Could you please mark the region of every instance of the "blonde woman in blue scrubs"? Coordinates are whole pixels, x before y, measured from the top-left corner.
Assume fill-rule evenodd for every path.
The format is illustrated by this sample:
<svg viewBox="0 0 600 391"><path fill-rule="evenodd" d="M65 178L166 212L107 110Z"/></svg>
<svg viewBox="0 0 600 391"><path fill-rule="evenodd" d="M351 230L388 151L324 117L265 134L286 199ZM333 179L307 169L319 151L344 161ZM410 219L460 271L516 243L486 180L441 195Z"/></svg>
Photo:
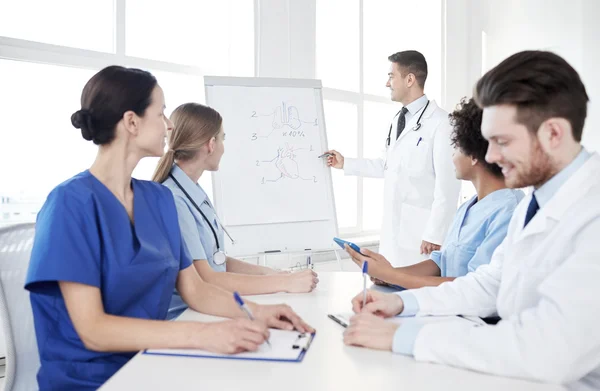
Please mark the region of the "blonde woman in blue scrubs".
<svg viewBox="0 0 600 391"><path fill-rule="evenodd" d="M37 378L40 390L96 390L140 350L150 348L194 348L226 353L256 350L268 336L267 326L304 331L312 330L286 305L260 305L249 303L257 321L250 321L236 304L231 294L203 281L191 265L192 260L181 238L173 195L164 187L152 182L133 179L131 175L139 161L145 156L162 156L166 135L173 125L164 114L165 101L162 89L151 74L142 70L111 66L100 71L88 81L82 93L81 106L71 117L72 124L81 131L83 138L99 146L96 158L90 169L78 174L59 185L50 193L37 219L35 236L25 288L29 289L41 366ZM238 319L212 323L164 321L175 286L188 305L199 312Z"/></svg>
<svg viewBox="0 0 600 391"><path fill-rule="evenodd" d="M311 270L306 270L295 273L279 273L272 269L250 264L225 255L224 250L226 232L219 219L212 204L204 190L197 182L203 173L217 170L224 151L224 143L225 135L220 114L212 108L196 103L188 103L177 107L171 116L174 126L168 137L169 150L160 160L153 178L157 182L162 183L173 192L183 239L192 256L197 271L204 280L230 291L236 290L242 294L262 294L278 292L303 293L312 291L318 283L317 274ZM175 295L171 308L175 312L181 304Z"/></svg>

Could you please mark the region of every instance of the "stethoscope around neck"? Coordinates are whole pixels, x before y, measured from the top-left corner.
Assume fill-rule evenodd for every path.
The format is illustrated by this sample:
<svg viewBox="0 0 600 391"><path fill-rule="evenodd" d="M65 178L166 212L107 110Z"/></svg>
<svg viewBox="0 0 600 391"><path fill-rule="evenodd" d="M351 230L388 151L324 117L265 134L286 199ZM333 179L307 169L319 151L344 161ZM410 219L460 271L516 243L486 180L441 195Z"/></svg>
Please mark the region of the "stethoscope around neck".
<svg viewBox="0 0 600 391"><path fill-rule="evenodd" d="M217 265L223 265L226 261L227 256L225 252L221 248L217 233L215 229L210 221L199 207L192 198L183 187L175 178L171 173L169 176L192 204L195 208L198 211L209 226L213 234L217 248L217 249L213 254L213 262ZM215 211L215 217L218 223L229 238L234 245L235 242L227 230L221 223Z"/></svg>
<svg viewBox="0 0 600 391"><path fill-rule="evenodd" d="M421 127L422 125L421 123L421 119L423 115L428 107L430 101L428 100L424 108L421 112L417 120L417 122L415 126L410 130L414 131L418 131ZM386 143L386 146L390 146L391 142L391 137L392 125L390 125L390 126ZM401 113L402 109L393 117L395 118Z"/></svg>

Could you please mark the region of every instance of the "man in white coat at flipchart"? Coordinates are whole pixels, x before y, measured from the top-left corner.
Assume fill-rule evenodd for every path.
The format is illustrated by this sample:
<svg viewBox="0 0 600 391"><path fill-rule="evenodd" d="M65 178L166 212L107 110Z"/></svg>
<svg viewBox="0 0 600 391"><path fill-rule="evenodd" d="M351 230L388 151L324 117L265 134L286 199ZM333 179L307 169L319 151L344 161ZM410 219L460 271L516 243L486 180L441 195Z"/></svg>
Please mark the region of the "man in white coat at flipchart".
<svg viewBox="0 0 600 391"><path fill-rule="evenodd" d="M486 160L501 166L508 186L514 188L533 186L533 192L520 203L511 220L505 240L496 250L490 263L465 276L433 288L410 290L397 294L369 293L366 306L362 309L362 293L353 300L353 310L360 313L352 318L344 337L347 344L388 350L414 356L417 360L451 365L492 374L567 385L572 390L600 390L600 239L600 155L588 152L580 143L587 111L588 96L579 75L564 59L550 52L526 51L512 55L482 77L476 85L475 99L483 109L482 134L489 142ZM437 324L425 322L428 315L459 315L483 317L498 315L500 319L496 325L479 325L461 318ZM399 314L403 316L417 315L398 326L382 319Z"/></svg>
<svg viewBox="0 0 600 391"><path fill-rule="evenodd" d="M346 175L384 178L384 189L383 212L379 252L395 266L408 266L426 259L432 251L440 249L457 209L460 181L456 179L452 159L453 149L450 138L452 130L447 112L439 107L424 94L424 88L427 77L427 64L423 55L415 50L397 52L389 57L390 69L386 85L391 91L391 100L402 103L403 107L392 121L385 144L385 157L377 159L351 159L334 150L329 151L328 165L343 170Z"/></svg>

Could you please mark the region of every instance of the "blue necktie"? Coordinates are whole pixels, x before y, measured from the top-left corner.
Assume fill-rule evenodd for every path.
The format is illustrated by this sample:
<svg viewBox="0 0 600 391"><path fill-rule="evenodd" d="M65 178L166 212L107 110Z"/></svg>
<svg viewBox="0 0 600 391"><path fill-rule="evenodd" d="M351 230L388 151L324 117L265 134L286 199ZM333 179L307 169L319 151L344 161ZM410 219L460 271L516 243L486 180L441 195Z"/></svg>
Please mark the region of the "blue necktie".
<svg viewBox="0 0 600 391"><path fill-rule="evenodd" d="M538 210L539 210L539 206L537 201L535 195L532 195L532 198L529 204L526 214L525 218L524 227L526 226L535 215Z"/></svg>

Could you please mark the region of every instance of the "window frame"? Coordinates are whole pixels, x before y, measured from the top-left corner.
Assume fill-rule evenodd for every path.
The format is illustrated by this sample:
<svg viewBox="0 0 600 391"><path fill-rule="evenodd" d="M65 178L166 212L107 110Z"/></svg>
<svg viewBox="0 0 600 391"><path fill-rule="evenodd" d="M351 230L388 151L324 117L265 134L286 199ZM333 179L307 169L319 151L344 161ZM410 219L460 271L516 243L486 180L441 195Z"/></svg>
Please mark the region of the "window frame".
<svg viewBox="0 0 600 391"><path fill-rule="evenodd" d="M137 57L126 54L126 0L114 0L112 19L114 24L113 35L114 52L105 52L34 41L6 36L0 36L0 60L4 60L80 69L98 71L106 66L115 65L144 69L149 69L156 72L164 72L186 76L193 76L202 78L208 74L201 66L187 65ZM254 14L252 18L254 38L254 47L253 52L254 58L252 62L254 77L258 76L259 68L259 0L253 0L252 5ZM203 94L203 86L198 86L199 90ZM2 219L0 215L0 226L3 226Z"/></svg>
<svg viewBox="0 0 600 391"><path fill-rule="evenodd" d="M359 88L358 92L333 88L323 87L323 99L347 102L357 105L358 113L357 128L358 142L357 158L365 158L364 153L364 101L376 103L394 104L388 98L381 96L365 93L364 82L364 24L363 7L365 0L359 0L359 72ZM353 227L349 227L339 228L341 235L349 237L372 237L380 235L380 230L364 230L364 223L363 215L364 207L364 178L358 175L357 180L357 220L357 225ZM446 0L438 0L441 8L441 31L440 44L442 64L441 65L441 100L440 105L444 107L446 95L446 22ZM317 60L315 57L315 70L317 65Z"/></svg>
<svg viewBox="0 0 600 391"><path fill-rule="evenodd" d="M0 59L39 63L51 65L99 70L110 65L116 65L189 75L202 77L206 74L202 67L148 59L126 55L126 0L114 0L115 7L113 16L115 24L114 37L115 53L103 52L32 41L10 37L0 36ZM257 77L258 69L257 65L258 53L258 46L256 38L258 34L258 24L256 19L258 12L257 0L253 0L254 14L253 18L255 39L254 49L253 74Z"/></svg>

